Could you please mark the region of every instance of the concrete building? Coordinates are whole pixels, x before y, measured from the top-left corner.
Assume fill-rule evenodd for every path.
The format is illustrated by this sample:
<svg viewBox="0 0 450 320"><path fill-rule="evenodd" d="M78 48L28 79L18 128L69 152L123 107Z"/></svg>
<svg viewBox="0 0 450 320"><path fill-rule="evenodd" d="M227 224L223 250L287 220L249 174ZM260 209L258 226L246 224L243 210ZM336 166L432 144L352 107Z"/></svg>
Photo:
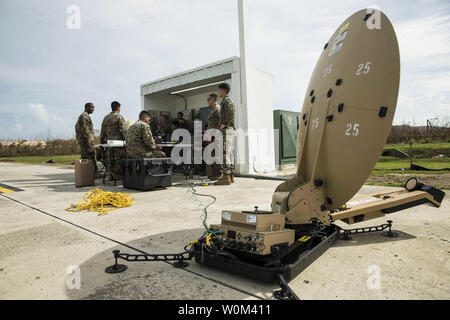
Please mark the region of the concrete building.
<svg viewBox="0 0 450 320"><path fill-rule="evenodd" d="M236 118L235 125L237 131L235 145L235 154L236 172L245 173L256 173L266 171L273 171L275 167L274 159L273 122L273 92L272 88L273 76L254 67L246 67L246 82L242 78L242 61L238 56L216 62L150 82L141 85L141 93L142 109L151 112L154 117L165 114L174 119L180 110L190 122L197 118L204 119L208 111L207 98L210 93L218 93L218 85L223 82L227 82L231 87L230 95L236 105Z"/></svg>

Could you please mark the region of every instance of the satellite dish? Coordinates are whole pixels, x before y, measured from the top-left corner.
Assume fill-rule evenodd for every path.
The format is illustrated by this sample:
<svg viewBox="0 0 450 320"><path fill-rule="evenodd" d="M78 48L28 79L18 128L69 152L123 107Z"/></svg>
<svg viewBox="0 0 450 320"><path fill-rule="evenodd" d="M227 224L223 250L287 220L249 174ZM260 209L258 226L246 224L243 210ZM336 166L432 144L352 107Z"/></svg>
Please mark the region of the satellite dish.
<svg viewBox="0 0 450 320"><path fill-rule="evenodd" d="M272 208L275 212L286 213L303 201L306 192L315 193L304 212L310 211L318 215L320 211L337 209L353 197L366 181L381 154L391 129L396 107L399 88L400 68L399 50L396 36L391 23L384 13L376 10L364 9L353 14L339 26L324 47L313 73L309 84L302 111L303 122L300 126L297 147L297 173L295 178L279 186L273 198ZM323 221L327 219L327 214L323 213L319 219ZM320 194L316 193L320 187Z"/></svg>

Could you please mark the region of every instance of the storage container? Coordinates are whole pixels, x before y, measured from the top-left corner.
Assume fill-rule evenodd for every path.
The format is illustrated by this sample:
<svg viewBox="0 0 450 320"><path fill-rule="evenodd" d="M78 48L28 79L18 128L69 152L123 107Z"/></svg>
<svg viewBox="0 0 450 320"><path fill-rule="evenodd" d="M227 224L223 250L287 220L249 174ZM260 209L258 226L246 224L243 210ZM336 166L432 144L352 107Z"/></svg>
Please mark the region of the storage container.
<svg viewBox="0 0 450 320"><path fill-rule="evenodd" d="M173 164L170 158L147 158L145 159L125 159L121 161L123 172L123 186L126 188L146 191L153 190L157 188L164 188L172 186L172 172Z"/></svg>
<svg viewBox="0 0 450 320"><path fill-rule="evenodd" d="M95 165L92 160L86 159L75 160L75 186L78 187L83 187L94 186L95 184Z"/></svg>

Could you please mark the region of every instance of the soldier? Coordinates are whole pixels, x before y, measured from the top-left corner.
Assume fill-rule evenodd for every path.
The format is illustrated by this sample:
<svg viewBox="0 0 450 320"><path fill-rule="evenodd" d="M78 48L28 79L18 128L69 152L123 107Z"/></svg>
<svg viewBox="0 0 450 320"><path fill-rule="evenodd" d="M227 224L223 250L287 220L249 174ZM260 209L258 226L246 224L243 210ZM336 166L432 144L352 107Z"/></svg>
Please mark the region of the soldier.
<svg viewBox="0 0 450 320"><path fill-rule="evenodd" d="M91 120L90 116L94 111L95 107L93 103L87 103L85 106L85 110L79 117L77 122L75 126L76 136L77 141L80 147L81 155L81 159L85 159L92 160L95 168L96 177L99 177L97 170L94 147L95 139L92 120Z"/></svg>
<svg viewBox="0 0 450 320"><path fill-rule="evenodd" d="M224 145L223 150L224 157L223 158L223 164L222 177L214 185L229 185L234 182L234 176L233 172L234 168L234 164L232 159L232 138L234 134L235 108L234 102L232 100L229 96L230 89L230 85L226 83L219 84L219 95L222 99L220 107L220 117L219 128L222 132Z"/></svg>
<svg viewBox="0 0 450 320"><path fill-rule="evenodd" d="M103 120L101 129L100 140L100 144L106 144L108 140L125 140L125 121L122 115L120 115L120 110L121 106L119 102L115 101L111 103L112 112L106 116ZM113 164L111 168L114 176L114 179L118 180L122 178L121 160L126 158L126 152L125 148L113 148L112 159L104 159L107 161L109 160Z"/></svg>
<svg viewBox="0 0 450 320"><path fill-rule="evenodd" d="M207 101L210 108L210 111L208 119L208 129L219 129L220 117L220 106L218 103L218 96L214 93L209 95ZM211 180L216 180L222 178L222 168L220 164L215 164L211 165L206 165L206 173ZM212 154L213 158L216 154ZM212 139L211 143L214 141Z"/></svg>
<svg viewBox="0 0 450 320"><path fill-rule="evenodd" d="M136 123L129 127L125 135L126 141L126 148L129 159L148 158L165 158L166 154L160 150L162 150L161 146L156 144L151 131L149 124L151 120L151 117L149 113L143 110L139 115L139 119Z"/></svg>
<svg viewBox="0 0 450 320"><path fill-rule="evenodd" d="M210 111L208 119L208 129L219 129L220 121L220 106L218 102L218 97L217 95L213 93L214 94L210 94L207 100L208 104L210 108Z"/></svg>
<svg viewBox="0 0 450 320"><path fill-rule="evenodd" d="M177 118L176 119L172 121L172 123L174 126L175 130L178 129L184 129L189 130L187 120L184 119L184 115L182 112L178 112L177 114Z"/></svg>
<svg viewBox="0 0 450 320"><path fill-rule="evenodd" d="M170 140L170 136L171 136L173 130L171 125L168 119L168 116L166 115L161 115L160 118L160 123L158 124L157 135L161 140L165 142Z"/></svg>

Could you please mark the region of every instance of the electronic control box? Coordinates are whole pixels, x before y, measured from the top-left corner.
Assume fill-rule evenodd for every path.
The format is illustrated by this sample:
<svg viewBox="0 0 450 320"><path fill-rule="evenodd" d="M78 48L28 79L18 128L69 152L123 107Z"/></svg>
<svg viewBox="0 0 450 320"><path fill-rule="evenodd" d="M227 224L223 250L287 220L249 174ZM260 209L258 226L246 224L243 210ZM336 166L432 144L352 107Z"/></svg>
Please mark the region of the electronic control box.
<svg viewBox="0 0 450 320"><path fill-rule="evenodd" d="M221 236L228 248L240 251L261 255L267 255L275 253L283 246L287 247L293 244L295 239L295 231L291 229L285 229L285 216L280 214L276 214L269 212L262 212L255 210L255 212L244 212L222 211L222 221L221 225L211 225L211 230L221 231Z"/></svg>

